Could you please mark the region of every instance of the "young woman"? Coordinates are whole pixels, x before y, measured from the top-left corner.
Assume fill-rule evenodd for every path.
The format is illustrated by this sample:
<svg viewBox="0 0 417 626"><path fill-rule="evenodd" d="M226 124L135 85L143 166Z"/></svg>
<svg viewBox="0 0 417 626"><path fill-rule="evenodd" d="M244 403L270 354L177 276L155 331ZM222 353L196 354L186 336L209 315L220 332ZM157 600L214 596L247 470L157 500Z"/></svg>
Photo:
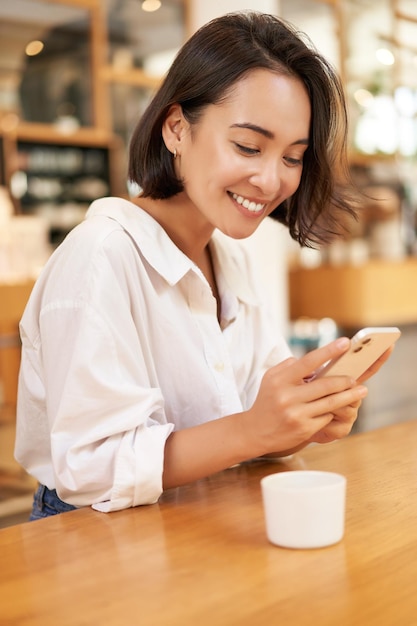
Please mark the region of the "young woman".
<svg viewBox="0 0 417 626"><path fill-rule="evenodd" d="M281 220L300 244L325 242L335 234L344 213L353 211L335 178L335 171L343 172L346 129L345 105L339 80L327 62L287 24L270 15L251 13L225 15L204 26L183 46L166 78L134 132L130 150L129 177L141 187L141 194L132 201L113 197L94 201L84 222L75 228L51 257L35 287L21 322L22 360L19 389L16 458L39 482L32 519L87 505L103 512L156 502L162 491L203 477L239 462L263 455L285 455L312 442L325 443L349 434L367 388L344 375L305 383L304 379L323 363L345 351L350 343L345 337L296 360L269 320L258 291L259 277L237 240L250 236L268 215Z"/></svg>

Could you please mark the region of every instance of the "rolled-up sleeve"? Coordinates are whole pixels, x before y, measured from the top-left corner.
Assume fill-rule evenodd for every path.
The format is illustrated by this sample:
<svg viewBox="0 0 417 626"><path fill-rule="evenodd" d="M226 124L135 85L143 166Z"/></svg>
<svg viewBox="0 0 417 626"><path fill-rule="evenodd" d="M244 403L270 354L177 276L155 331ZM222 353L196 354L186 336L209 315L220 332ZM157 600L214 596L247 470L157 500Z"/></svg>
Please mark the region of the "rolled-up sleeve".
<svg viewBox="0 0 417 626"><path fill-rule="evenodd" d="M175 426L166 420L162 392L150 377L152 368L146 360L138 332L128 315L122 313L126 307L115 285L106 285L107 296L100 293L101 301L107 304L104 315L89 303L73 301L52 302L42 310L40 327L47 411L49 417L51 454L55 476L55 487L62 500L78 506L92 504L98 510L109 511L155 502L162 492L162 478L165 441ZM108 311L118 302L119 314L112 316Z"/></svg>

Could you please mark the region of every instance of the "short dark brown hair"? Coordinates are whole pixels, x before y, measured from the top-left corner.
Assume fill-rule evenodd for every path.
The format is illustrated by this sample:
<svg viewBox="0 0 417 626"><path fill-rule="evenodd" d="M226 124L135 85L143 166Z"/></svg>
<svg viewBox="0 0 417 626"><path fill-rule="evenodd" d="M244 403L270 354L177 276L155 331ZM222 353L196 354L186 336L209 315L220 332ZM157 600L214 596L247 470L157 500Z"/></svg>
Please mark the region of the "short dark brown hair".
<svg viewBox="0 0 417 626"><path fill-rule="evenodd" d="M300 184L294 195L277 207L271 216L287 226L292 237L302 245L312 245L329 241L344 228L343 216L356 214L346 186L339 183L347 180L346 140L347 136L347 115L345 99L340 79L331 65L314 47L306 35L297 31L293 25L273 15L251 11L230 13L215 19L203 26L186 42L177 55L164 81L136 126L130 144L129 179L139 185L144 196L156 199L169 198L183 190L183 182L176 177L171 153L167 150L162 137L162 127L170 107L177 102L181 105L184 116L190 124L196 124L207 106L222 103L236 82L251 71L262 68L296 77L302 81L308 93L312 111L309 146L306 151Z"/></svg>

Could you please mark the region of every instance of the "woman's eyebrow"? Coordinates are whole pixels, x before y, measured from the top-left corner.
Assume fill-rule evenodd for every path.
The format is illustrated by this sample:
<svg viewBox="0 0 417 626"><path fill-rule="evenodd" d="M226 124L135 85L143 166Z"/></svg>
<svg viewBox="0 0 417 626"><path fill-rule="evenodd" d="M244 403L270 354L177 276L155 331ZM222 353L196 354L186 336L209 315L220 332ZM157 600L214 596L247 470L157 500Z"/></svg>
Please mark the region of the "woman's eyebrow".
<svg viewBox="0 0 417 626"><path fill-rule="evenodd" d="M251 130L264 136L270 139L274 139L274 134L270 131L264 128L254 124L250 123L236 123L231 125L231 128L242 128Z"/></svg>
<svg viewBox="0 0 417 626"><path fill-rule="evenodd" d="M264 136L269 139L274 139L275 136L273 132L257 125L250 123L235 123L230 126L230 128L242 128L251 130L255 132ZM295 141L290 145L300 145L298 144L306 145L310 144L308 138L303 138Z"/></svg>

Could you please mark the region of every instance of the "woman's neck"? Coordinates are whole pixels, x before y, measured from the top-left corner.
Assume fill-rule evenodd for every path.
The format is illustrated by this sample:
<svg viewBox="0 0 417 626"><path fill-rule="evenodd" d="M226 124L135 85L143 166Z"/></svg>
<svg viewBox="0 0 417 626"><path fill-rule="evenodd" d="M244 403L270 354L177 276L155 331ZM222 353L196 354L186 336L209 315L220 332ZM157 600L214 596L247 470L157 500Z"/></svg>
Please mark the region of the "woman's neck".
<svg viewBox="0 0 417 626"><path fill-rule="evenodd" d="M165 200L156 200L147 198L138 197L132 201L147 212L158 222L178 248L195 263L205 277L217 302L217 308L218 320L220 313L220 300L209 243L213 232L214 228L195 208L191 203L179 195Z"/></svg>
<svg viewBox="0 0 417 626"><path fill-rule="evenodd" d="M214 228L195 208L181 193L171 198L162 200L156 200L148 198L137 197L132 201L148 213L158 222L178 248L198 266L205 263L207 255L207 246L211 238Z"/></svg>

